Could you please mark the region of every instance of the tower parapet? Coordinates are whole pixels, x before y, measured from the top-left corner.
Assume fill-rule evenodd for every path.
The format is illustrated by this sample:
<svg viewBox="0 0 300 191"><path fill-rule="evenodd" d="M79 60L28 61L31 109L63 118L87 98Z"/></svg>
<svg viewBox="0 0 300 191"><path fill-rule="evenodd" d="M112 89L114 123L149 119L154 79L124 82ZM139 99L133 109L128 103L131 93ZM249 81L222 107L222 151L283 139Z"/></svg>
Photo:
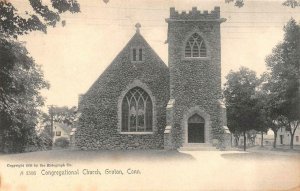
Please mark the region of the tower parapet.
<svg viewBox="0 0 300 191"><path fill-rule="evenodd" d="M210 11L210 13L206 10L201 13L201 11L197 10L197 7L192 7L192 10L187 12L186 11L182 11L180 14L174 7L171 7L170 10L170 18L166 20L186 20L184 21L190 20L219 20L220 18L220 7L215 7L214 10Z"/></svg>

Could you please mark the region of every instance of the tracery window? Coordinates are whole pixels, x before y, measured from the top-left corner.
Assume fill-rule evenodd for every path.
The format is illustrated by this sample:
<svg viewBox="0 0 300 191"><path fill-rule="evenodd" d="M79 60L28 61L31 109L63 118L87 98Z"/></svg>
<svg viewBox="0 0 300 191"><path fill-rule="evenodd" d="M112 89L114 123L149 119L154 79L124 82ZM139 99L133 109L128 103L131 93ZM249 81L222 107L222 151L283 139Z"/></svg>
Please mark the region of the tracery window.
<svg viewBox="0 0 300 191"><path fill-rule="evenodd" d="M122 101L122 110L121 108L122 114L122 129L121 127L122 132L152 132L153 112L153 105L150 96L143 89L139 87L134 87L136 88L131 89L124 97Z"/></svg>
<svg viewBox="0 0 300 191"><path fill-rule="evenodd" d="M207 51L204 40L203 39L198 33L194 33L188 40L185 47L185 57L190 58L188 57L193 57L197 58L202 57L207 57Z"/></svg>

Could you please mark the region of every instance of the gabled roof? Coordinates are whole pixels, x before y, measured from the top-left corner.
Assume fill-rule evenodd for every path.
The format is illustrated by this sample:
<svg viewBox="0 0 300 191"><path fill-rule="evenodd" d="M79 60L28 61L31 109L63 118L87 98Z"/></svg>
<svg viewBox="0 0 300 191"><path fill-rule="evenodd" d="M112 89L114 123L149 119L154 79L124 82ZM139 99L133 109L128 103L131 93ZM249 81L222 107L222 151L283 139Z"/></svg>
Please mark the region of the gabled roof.
<svg viewBox="0 0 300 191"><path fill-rule="evenodd" d="M62 129L66 134L70 134L71 130L72 130L72 126L69 125L64 123L54 122L53 126L54 124L54 127L58 127Z"/></svg>
<svg viewBox="0 0 300 191"><path fill-rule="evenodd" d="M144 66L149 67L150 70L155 67L156 72L153 72L153 78L159 79L158 75L169 75L169 71L167 66L162 60L155 52L147 42L138 30L137 31L125 46L114 59L111 63L98 78L89 89L83 96L81 102L84 102L85 98L90 94L95 95L95 91L99 92L102 91L106 91L107 83L111 80L117 78L121 75L128 75L123 73L122 74L122 70L127 70L125 69L131 68L128 70L140 70L137 68L141 66L136 63L132 63L130 55L132 47L143 47L147 57L144 62ZM83 104L85 103L80 103Z"/></svg>

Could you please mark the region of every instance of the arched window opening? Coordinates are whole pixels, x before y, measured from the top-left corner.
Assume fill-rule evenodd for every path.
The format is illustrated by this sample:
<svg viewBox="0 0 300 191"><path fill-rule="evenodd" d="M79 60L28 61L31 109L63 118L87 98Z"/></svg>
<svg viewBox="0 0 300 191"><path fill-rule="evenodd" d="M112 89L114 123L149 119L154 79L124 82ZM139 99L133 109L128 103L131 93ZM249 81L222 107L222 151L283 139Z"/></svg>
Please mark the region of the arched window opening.
<svg viewBox="0 0 300 191"><path fill-rule="evenodd" d="M185 57L193 57L197 58L202 57L207 57L207 52L204 40L203 39L198 33L194 33L188 40L185 47Z"/></svg>
<svg viewBox="0 0 300 191"><path fill-rule="evenodd" d="M152 102L150 96L143 89L139 87L136 87L132 89L124 96L122 103L122 132L152 132L152 128L153 112Z"/></svg>

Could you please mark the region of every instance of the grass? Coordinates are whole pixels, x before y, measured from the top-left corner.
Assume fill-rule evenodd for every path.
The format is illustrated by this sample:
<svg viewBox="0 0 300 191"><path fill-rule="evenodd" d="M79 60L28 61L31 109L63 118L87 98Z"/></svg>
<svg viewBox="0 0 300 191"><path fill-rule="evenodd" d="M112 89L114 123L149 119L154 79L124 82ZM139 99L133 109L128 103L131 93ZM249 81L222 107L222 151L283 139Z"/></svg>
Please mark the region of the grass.
<svg viewBox="0 0 300 191"><path fill-rule="evenodd" d="M115 151L109 151L105 150L97 151L93 151L71 150L65 149L63 150L54 150L34 152L13 154L1 154L0 159L7 160L33 161L48 160L60 161L64 160L73 161L93 161L100 160L107 161L111 160L122 161L131 161L135 160L140 161L147 161L158 160L162 161L177 160L192 160L194 159L191 155L178 152L179 151L153 150L131 150L123 151L125 150Z"/></svg>

